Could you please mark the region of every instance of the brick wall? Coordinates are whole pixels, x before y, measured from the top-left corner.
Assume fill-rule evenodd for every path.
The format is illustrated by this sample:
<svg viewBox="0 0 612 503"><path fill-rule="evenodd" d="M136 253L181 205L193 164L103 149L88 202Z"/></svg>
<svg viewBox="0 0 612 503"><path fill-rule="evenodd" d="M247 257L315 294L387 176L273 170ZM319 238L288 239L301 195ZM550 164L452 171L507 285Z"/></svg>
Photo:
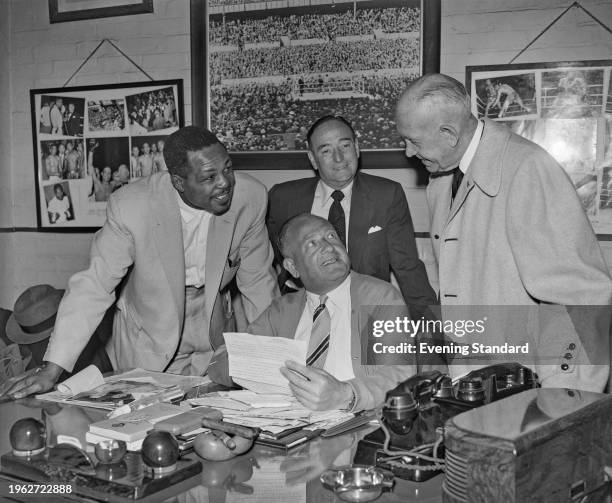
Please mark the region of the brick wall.
<svg viewBox="0 0 612 503"><path fill-rule="evenodd" d="M0 58L0 153L0 228L33 228L36 224L33 159L29 94L31 88L60 87L102 38L111 38L155 79L184 78L186 123L190 123L189 0L154 0L155 13L49 25L47 0L0 0L0 54L9 56ZM562 0L442 0L442 33L441 70L463 81L466 65L506 63L564 9L570 2ZM24 232L2 232L0 236L0 306L11 307L18 294L28 286L43 281L64 288L71 273L86 266L91 235ZM516 62L527 62L584 59L612 59L612 36L581 11L573 8L560 22ZM106 44L69 85L98 84L147 80L144 76ZM426 230L427 216L421 187L414 186L412 173L406 171L376 172L399 180L406 188L417 230ZM581 4L608 25L612 25L612 3L608 0L582 0ZM297 176L295 172L255 172L269 186L281 177ZM419 247L434 280L435 276L428 241L419 240ZM612 267L612 242L602 243L608 262Z"/></svg>
<svg viewBox="0 0 612 503"><path fill-rule="evenodd" d="M184 82L185 118L188 124L191 120L191 106L189 38L189 0L154 0L154 13L53 24L49 23L47 0L0 0L0 54L9 54L9 58L2 58L0 65L0 127L2 131L12 130L12 140L5 134L0 135L0 227L32 228L36 226L36 208L29 90L34 88L61 87L103 38L109 38L156 80L182 78ZM18 294L33 283L47 283L63 288L71 274L87 265L91 234L66 234L18 232L0 234L0 306L11 307ZM146 81L147 77L109 45L105 43L68 86Z"/></svg>

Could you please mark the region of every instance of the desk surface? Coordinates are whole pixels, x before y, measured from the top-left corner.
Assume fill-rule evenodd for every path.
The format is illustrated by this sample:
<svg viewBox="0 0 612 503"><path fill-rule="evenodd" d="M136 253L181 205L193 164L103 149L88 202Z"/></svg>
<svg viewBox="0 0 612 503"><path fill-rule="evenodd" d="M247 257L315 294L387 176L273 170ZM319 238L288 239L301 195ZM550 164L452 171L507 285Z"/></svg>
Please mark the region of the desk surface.
<svg viewBox="0 0 612 503"><path fill-rule="evenodd" d="M342 501L320 484L318 475L328 468L351 463L359 439L375 428L369 426L353 432L328 439L319 438L291 450L286 454L281 451L257 445L246 454L225 462L210 462L202 460L203 472L159 494L155 497L135 501L162 501L170 503L229 503L233 502L290 503L314 503L337 502ZM20 418L33 417L46 424L49 445L56 445L58 436L65 435L77 438L85 445L85 434L91 422L99 421L105 417L106 411L57 404L30 399L0 404L0 454L10 453L9 431L13 423ZM432 503L442 502L441 475L423 483L414 483L397 479L393 491L377 499L376 503L405 502ZM0 477L0 501L8 497L8 482ZM65 501L44 496L45 503ZM194 459L198 459L195 454L190 454Z"/></svg>

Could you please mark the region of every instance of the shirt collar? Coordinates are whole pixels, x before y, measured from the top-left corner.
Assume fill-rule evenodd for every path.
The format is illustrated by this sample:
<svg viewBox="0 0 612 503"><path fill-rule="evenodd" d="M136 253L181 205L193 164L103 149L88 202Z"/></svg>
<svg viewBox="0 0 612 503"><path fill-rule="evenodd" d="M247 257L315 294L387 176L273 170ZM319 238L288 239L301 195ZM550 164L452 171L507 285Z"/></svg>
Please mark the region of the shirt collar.
<svg viewBox="0 0 612 503"><path fill-rule="evenodd" d="M316 190L315 197L321 199L323 205L330 199L332 194L336 189L330 187L321 179L320 179ZM354 177L349 184L341 190L343 192L345 199L350 198L352 191L354 181Z"/></svg>
<svg viewBox="0 0 612 503"><path fill-rule="evenodd" d="M342 305L342 300L344 296L348 293L350 295L351 274L349 274L342 283L332 290L326 294L328 298L326 304L331 302L334 306L338 306ZM320 295L307 291L307 299L309 304L313 310L319 305L320 301Z"/></svg>
<svg viewBox="0 0 612 503"><path fill-rule="evenodd" d="M467 148L459 164L459 169L465 174L469 168L470 164L473 159L481 139L482 134L484 126L484 124L480 119L478 121L477 127Z"/></svg>
<svg viewBox="0 0 612 503"><path fill-rule="evenodd" d="M202 218L203 216L210 215L207 211L194 208L186 204L182 199L178 191L176 191L176 194L181 215L182 219L185 223L189 223L191 221L195 218Z"/></svg>

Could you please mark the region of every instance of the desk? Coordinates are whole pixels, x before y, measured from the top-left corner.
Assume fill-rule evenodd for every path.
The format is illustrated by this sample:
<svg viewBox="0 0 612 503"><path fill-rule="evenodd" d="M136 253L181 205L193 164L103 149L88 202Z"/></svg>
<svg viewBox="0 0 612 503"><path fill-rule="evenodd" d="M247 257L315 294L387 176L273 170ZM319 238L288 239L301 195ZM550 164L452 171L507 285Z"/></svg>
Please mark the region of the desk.
<svg viewBox="0 0 612 503"><path fill-rule="evenodd" d="M372 425L353 432L328 439L318 438L285 454L281 451L257 445L246 454L225 462L210 462L202 460L203 468L202 473L160 493L154 497L138 500L145 502L160 501L171 503L248 503L252 502L269 503L329 503L342 501L323 487L318 479L321 472L330 467L350 464L359 439L374 429ZM48 445L53 445L64 435L77 438L85 445L85 434L90 423L104 419L106 411L58 404L31 399L25 399L0 405L0 454L10 453L9 431L13 423L20 418L33 417L46 424ZM378 498L376 503L437 503L442 501L442 476L438 476L421 484L396 479L394 490ZM91 501L80 498L54 498L46 496L33 501L48 503L64 501ZM0 475L0 502L8 496L8 481ZM193 452L190 457L198 459ZM15 498L6 501L21 501Z"/></svg>

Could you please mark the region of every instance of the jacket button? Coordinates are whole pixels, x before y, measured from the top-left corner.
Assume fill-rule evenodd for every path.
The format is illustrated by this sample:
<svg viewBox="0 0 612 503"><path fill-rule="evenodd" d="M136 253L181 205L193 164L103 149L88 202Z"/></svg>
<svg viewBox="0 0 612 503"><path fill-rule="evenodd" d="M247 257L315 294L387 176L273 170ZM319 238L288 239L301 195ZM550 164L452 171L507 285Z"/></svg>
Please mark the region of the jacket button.
<svg viewBox="0 0 612 503"><path fill-rule="evenodd" d="M561 365L561 369L564 371L568 370L569 366L567 363L564 363Z"/></svg>
<svg viewBox="0 0 612 503"><path fill-rule="evenodd" d="M437 234L435 234L434 237L435 239L439 239L439 235Z"/></svg>
<svg viewBox="0 0 612 503"><path fill-rule="evenodd" d="M568 360L573 358L573 355L570 353L566 353L564 356L565 359L569 359Z"/></svg>
<svg viewBox="0 0 612 503"><path fill-rule="evenodd" d="M571 343L568 345L568 349L570 350L574 350L576 347L575 343Z"/></svg>

